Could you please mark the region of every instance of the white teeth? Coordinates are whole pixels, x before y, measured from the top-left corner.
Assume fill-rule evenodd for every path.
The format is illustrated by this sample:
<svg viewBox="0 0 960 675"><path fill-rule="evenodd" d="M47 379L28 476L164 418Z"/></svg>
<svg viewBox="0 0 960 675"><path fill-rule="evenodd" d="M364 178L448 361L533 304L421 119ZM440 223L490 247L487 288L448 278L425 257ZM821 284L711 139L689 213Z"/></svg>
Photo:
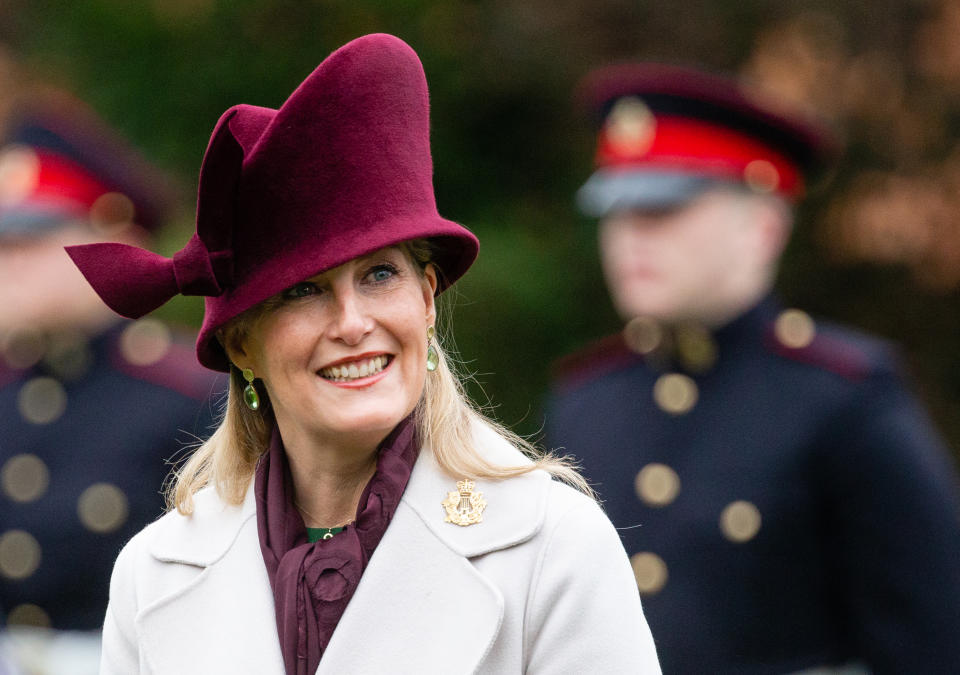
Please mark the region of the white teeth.
<svg viewBox="0 0 960 675"><path fill-rule="evenodd" d="M386 366L388 362L388 356L382 355L373 358L342 365L325 368L320 371L322 377L335 381L346 381L374 375L382 371Z"/></svg>

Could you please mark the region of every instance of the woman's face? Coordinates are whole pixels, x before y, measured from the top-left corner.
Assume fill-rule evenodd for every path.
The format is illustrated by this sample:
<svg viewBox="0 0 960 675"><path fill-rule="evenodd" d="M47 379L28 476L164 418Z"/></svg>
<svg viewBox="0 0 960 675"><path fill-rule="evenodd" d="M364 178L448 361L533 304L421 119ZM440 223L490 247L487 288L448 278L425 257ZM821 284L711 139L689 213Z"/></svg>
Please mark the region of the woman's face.
<svg viewBox="0 0 960 675"><path fill-rule="evenodd" d="M285 443L300 439L354 446L376 445L416 406L423 389L426 373L427 329L435 320L434 294L438 281L432 265L423 274L402 249L390 246L294 285L269 302L269 308L255 321L240 345L228 349L234 363L240 368L249 367L262 380L269 395Z"/></svg>

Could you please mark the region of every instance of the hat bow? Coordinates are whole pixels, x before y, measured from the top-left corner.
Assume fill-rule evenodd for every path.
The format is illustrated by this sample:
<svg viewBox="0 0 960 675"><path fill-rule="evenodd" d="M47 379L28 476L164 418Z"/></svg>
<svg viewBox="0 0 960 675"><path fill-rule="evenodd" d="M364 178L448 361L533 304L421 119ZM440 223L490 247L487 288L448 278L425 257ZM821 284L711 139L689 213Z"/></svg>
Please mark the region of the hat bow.
<svg viewBox="0 0 960 675"><path fill-rule="evenodd" d="M169 258L134 246L116 243L98 243L67 247L67 252L98 294L111 309L127 318L138 318L153 311L178 294L197 296L220 296L230 280L232 254L229 250L210 252L195 233L185 247Z"/></svg>

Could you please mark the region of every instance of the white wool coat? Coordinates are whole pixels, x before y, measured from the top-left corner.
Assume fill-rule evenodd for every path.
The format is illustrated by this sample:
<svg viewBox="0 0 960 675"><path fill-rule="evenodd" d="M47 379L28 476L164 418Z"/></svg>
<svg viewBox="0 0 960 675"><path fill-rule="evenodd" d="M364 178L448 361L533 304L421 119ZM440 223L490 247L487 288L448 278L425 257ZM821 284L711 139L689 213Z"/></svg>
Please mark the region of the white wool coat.
<svg viewBox="0 0 960 675"><path fill-rule="evenodd" d="M317 673L419 674L507 673L661 673L628 559L613 527L594 501L538 472L502 481L478 481L476 487L488 502L482 522L466 527L444 522L443 498L456 489L455 481L440 471L427 447L422 450L402 499L324 653ZM273 597L259 547L252 485L242 506L226 506L210 488L199 492L192 517L170 513L141 531L122 550L115 565L103 637L101 675L161 675L218 674L283 675L283 664L276 630ZM526 462L520 453L487 430L481 436L488 458L505 465Z"/></svg>

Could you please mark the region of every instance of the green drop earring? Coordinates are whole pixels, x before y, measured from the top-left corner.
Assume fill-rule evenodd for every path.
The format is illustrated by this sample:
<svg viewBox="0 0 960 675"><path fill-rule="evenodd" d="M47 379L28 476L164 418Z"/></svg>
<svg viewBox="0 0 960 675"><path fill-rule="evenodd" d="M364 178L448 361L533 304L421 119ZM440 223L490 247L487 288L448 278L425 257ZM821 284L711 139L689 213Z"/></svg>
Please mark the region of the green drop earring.
<svg viewBox="0 0 960 675"><path fill-rule="evenodd" d="M427 329L428 351L427 349L426 367L429 372L432 372L436 370L439 364L439 355L433 344L433 339L435 335L435 327L431 324Z"/></svg>
<svg viewBox="0 0 960 675"><path fill-rule="evenodd" d="M249 409L256 412L260 406L260 400L257 392L253 384L254 378L254 374L251 368L246 368L242 370L242 376L248 382L243 391L244 402Z"/></svg>

